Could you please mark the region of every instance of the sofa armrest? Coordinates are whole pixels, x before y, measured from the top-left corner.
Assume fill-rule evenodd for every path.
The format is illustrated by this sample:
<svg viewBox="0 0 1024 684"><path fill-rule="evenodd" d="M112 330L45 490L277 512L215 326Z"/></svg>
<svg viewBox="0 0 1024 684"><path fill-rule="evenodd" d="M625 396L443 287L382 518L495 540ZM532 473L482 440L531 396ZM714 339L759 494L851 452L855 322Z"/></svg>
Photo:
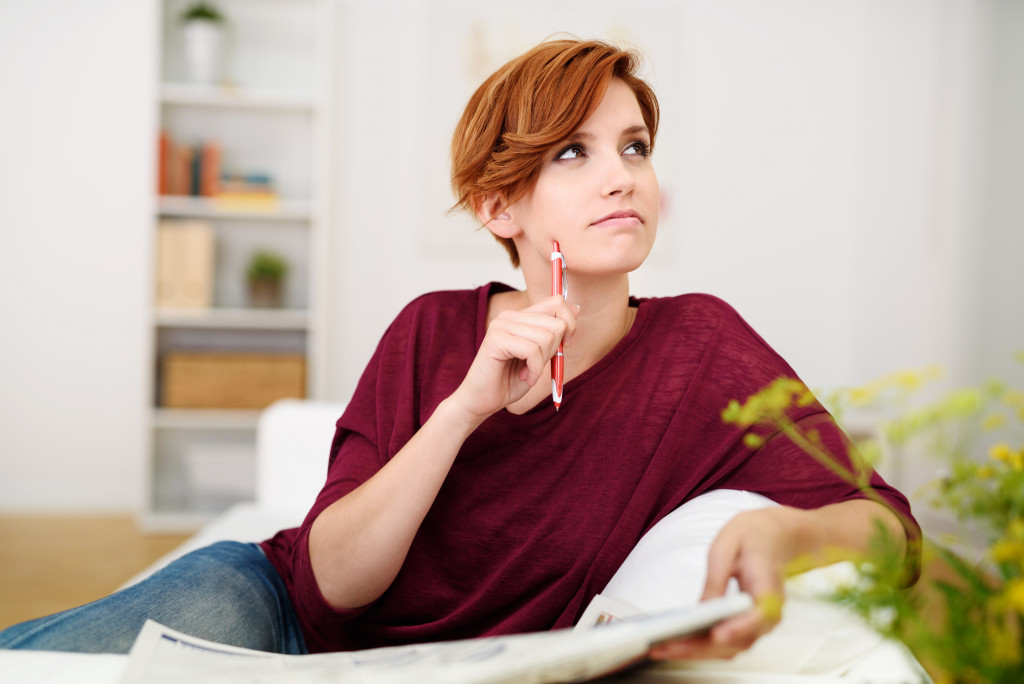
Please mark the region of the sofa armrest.
<svg viewBox="0 0 1024 684"><path fill-rule="evenodd" d="M337 421L345 409L344 403L289 399L276 402L262 412L257 427L256 504L260 509L295 514L300 521L312 505L325 480L329 453Z"/></svg>

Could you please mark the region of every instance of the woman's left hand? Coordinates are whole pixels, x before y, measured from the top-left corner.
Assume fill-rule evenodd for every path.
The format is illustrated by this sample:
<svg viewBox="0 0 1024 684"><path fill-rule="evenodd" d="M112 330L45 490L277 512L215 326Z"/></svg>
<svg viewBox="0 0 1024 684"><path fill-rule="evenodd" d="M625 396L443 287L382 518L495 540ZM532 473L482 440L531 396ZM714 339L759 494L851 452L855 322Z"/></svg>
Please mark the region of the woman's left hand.
<svg viewBox="0 0 1024 684"><path fill-rule="evenodd" d="M729 579L736 578L740 589L753 597L756 605L751 610L718 623L707 634L669 641L653 647L648 656L655 660L729 658L748 648L760 637L772 629L780 620L784 594L785 568L800 548L801 534L815 521L808 511L780 506L739 513L725 525L712 544L709 552L707 577L702 600L724 596Z"/></svg>

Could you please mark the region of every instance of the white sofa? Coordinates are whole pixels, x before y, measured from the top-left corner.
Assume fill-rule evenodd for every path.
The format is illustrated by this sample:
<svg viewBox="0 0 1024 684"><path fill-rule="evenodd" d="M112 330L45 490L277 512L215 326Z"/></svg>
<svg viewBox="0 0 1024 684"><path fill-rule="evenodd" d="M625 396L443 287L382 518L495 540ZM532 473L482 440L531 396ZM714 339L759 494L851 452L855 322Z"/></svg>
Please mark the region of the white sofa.
<svg viewBox="0 0 1024 684"><path fill-rule="evenodd" d="M128 581L125 585L134 583L187 552L220 540L262 541L282 529L300 524L320 489L326 476L327 459L337 421L346 406L342 403L320 402L307 400L283 399L261 412L257 429L256 488L254 501L237 504L213 520L185 542Z"/></svg>
<svg viewBox="0 0 1024 684"><path fill-rule="evenodd" d="M704 682L898 682L921 681L924 673L902 645L883 641L857 619L814 596L851 572L850 566L835 566L811 572L790 581L782 623L747 653L729 662L701 663L683 668L663 668L656 673L636 674L637 680ZM300 523L323 482L335 422L344 408L343 404L282 399L264 411L259 420L257 440L257 484L255 502L235 505L181 545L127 582L135 582L189 550L220 540L260 541L280 529ZM602 594L611 599L649 612L691 604L700 596L707 547L723 524L738 511L775 504L752 493L719 491L684 505L652 530L640 543ZM3 682L117 682L123 673L127 656L0 651L0 671Z"/></svg>

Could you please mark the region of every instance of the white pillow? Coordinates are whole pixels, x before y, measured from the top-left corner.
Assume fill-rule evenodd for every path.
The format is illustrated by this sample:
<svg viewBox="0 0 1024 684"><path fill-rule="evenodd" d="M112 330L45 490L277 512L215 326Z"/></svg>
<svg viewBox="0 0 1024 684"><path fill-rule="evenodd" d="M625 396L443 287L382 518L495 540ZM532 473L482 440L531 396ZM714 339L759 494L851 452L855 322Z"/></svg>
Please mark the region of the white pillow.
<svg viewBox="0 0 1024 684"><path fill-rule="evenodd" d="M778 505L770 499L755 493L733 490L715 490L689 501L664 518L643 537L601 593L603 597L628 604L647 614L697 604L703 591L709 546L727 521L740 512ZM786 584L787 597L780 623L751 648L729 661L717 661L687 666L730 670L798 674L841 674L881 645L883 639L849 611L819 598L840 584L856 580L857 574L852 563L841 563L807 572L789 579ZM734 579L728 591L738 591Z"/></svg>

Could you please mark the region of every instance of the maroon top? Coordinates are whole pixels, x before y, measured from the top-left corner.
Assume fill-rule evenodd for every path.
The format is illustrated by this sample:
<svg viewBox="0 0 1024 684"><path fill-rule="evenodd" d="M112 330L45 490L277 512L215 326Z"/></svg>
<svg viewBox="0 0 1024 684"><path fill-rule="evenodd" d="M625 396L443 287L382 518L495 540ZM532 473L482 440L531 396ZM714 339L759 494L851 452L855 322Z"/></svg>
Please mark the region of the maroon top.
<svg viewBox="0 0 1024 684"><path fill-rule="evenodd" d="M484 336L489 294L510 289L495 283L475 290L431 293L410 303L385 333L337 427L329 459L327 481L303 524L266 540L262 546L288 588L311 653L569 627L612 576L643 534L680 504L710 489L736 489L757 492L783 504L807 509L861 496L781 436L754 451L743 444L743 431L722 421L720 414L731 398L743 400L780 376L795 376L791 368L724 302L706 294L630 301L639 311L630 331L605 358L564 386L565 402L558 413L545 401L522 416L501 410L483 423L463 445L394 582L378 600L363 609L338 612L329 607L316 585L308 553L309 528L319 512L369 478L410 439L436 408L462 382ZM844 453L844 438L823 408L817 404L798 410L801 421L816 415L815 426L834 453ZM875 475L873 482L895 510L912 520L907 500Z"/></svg>

